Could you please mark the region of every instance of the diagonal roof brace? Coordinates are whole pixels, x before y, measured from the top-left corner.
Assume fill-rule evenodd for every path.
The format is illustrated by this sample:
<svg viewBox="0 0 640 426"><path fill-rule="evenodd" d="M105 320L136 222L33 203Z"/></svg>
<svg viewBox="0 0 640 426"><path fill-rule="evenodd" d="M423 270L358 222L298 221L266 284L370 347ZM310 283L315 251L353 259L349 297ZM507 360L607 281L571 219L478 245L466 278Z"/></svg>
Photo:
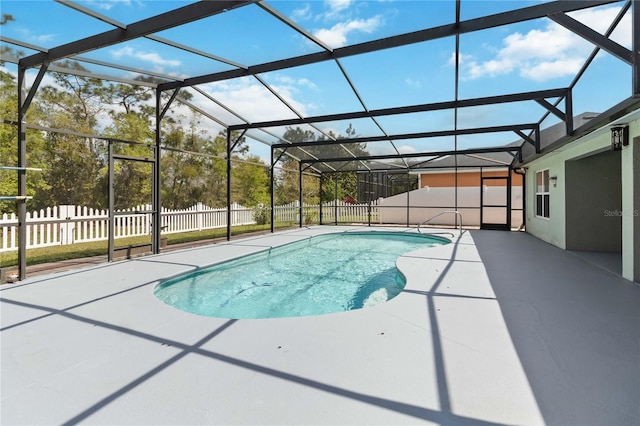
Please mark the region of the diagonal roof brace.
<svg viewBox="0 0 640 426"><path fill-rule="evenodd" d="M230 147L229 152L232 152L240 143L245 134L247 130L243 130L239 136L237 137L235 141L233 141L231 146Z"/></svg>
<svg viewBox="0 0 640 426"><path fill-rule="evenodd" d="M535 147L537 146L536 141L536 140L531 138L530 136L519 130L515 130L515 133L519 136L526 142L530 143L531 145Z"/></svg>
<svg viewBox="0 0 640 426"><path fill-rule="evenodd" d="M201 1L127 25L126 29L118 28L53 48L48 51L35 54L24 58L20 60L20 65L26 68L37 66L47 61L52 62L70 56L97 49L144 36L191 22L236 8L255 3L257 0L220 0L216 1Z"/></svg>
<svg viewBox="0 0 640 426"><path fill-rule="evenodd" d="M536 99L536 103L537 102L546 109L553 114L563 121L566 121L566 114L562 112L559 108L550 103L545 99Z"/></svg>
<svg viewBox="0 0 640 426"><path fill-rule="evenodd" d="M615 56L630 65L633 65L633 56L632 52L609 38L601 34L564 13L548 15L550 19L600 48Z"/></svg>
<svg viewBox="0 0 640 426"><path fill-rule="evenodd" d="M287 148L286 147L282 149L279 155L273 161L271 165L273 167L274 167L286 152ZM274 152L275 148L273 147L271 147L272 154Z"/></svg>
<svg viewBox="0 0 640 426"><path fill-rule="evenodd" d="M28 92L26 97L20 106L21 113L24 115L29 107L46 72L49 66L49 62L44 62L41 66L39 71L31 87Z"/></svg>
<svg viewBox="0 0 640 426"><path fill-rule="evenodd" d="M179 88L175 90L174 90L166 104L162 110L158 113L158 117L161 119L165 116L174 100L175 100L180 90ZM160 97L161 96L161 92L160 91L156 89L156 96Z"/></svg>

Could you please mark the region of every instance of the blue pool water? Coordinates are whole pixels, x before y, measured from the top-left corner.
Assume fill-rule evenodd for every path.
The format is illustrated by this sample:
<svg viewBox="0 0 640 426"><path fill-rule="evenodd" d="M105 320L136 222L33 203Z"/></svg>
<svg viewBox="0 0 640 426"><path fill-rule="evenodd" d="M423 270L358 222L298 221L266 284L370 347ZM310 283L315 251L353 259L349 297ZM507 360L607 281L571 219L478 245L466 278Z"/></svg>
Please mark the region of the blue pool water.
<svg viewBox="0 0 640 426"><path fill-rule="evenodd" d="M404 279L395 266L395 261L400 255L414 250L449 243L447 239L431 236L394 232L345 232L315 236L304 240L218 264L201 270L176 277L159 284L153 292L161 301L184 311L207 316L242 319L304 316L323 314L361 308L385 302L398 295L405 285Z"/></svg>

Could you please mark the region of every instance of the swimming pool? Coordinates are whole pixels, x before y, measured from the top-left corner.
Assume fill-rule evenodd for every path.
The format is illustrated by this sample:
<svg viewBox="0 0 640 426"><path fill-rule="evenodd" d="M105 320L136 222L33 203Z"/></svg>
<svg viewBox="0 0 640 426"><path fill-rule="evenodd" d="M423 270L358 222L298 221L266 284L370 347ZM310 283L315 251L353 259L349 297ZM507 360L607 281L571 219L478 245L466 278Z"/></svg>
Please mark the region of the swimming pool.
<svg viewBox="0 0 640 426"><path fill-rule="evenodd" d="M347 232L319 235L211 266L207 268L175 277L159 284L154 290L155 296L163 302L184 311L201 315L226 318L249 319L316 315L362 308L385 302L400 293L405 284L403 276L396 269L395 262L398 257L413 250L449 243L445 238L410 233L373 231L375 232Z"/></svg>

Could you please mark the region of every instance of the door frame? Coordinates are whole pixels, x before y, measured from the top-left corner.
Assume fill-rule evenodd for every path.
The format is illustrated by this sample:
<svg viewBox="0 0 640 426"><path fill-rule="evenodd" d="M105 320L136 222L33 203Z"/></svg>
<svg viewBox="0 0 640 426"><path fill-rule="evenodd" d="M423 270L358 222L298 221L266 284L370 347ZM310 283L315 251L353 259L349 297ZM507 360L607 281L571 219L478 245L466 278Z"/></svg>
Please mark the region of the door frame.
<svg viewBox="0 0 640 426"><path fill-rule="evenodd" d="M481 176L480 177L480 229L495 230L511 230L511 206L512 202L511 198L512 196L511 192L512 187L511 170L509 170L506 176ZM505 188L506 192L506 204L502 205L484 205L484 182L488 180L505 180L506 182ZM483 210L485 207L500 208L506 208L506 218L505 216L506 223L485 223L484 220Z"/></svg>

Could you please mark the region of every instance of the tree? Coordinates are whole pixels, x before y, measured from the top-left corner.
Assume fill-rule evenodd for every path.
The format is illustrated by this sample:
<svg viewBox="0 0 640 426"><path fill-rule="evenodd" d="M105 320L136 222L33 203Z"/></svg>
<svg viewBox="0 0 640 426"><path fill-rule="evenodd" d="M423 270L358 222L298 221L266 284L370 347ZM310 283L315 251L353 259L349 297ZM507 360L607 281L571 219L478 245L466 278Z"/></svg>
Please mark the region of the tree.
<svg viewBox="0 0 640 426"><path fill-rule="evenodd" d="M162 155L161 167L162 173L162 203L164 207L175 209L187 208L202 200L205 192L205 178L204 174L206 162L205 157L194 154L202 151L207 144L208 139L206 133L197 131L196 121L192 119L188 130L186 131L176 123L169 123L168 128L163 137L164 144L167 148Z"/></svg>
<svg viewBox="0 0 640 426"><path fill-rule="evenodd" d="M357 174L353 172L325 172L325 184L319 197L322 202L326 202L338 199L342 200L348 197L356 198L357 189ZM348 143L347 147L348 151L343 147L337 144L310 146L304 148L305 153L321 159L331 157L343 157L348 158L352 153L356 155L367 155L366 146L360 143ZM298 199L298 188L299 184L297 171L281 171L277 187L277 203L287 203ZM304 131L298 127L296 128L288 128L282 137L289 142L301 142L333 140L346 138L329 131L328 136L322 135L318 136L310 131ZM315 194L318 194L318 179L306 174L303 178L303 198L306 202L315 203L319 201ZM298 160L283 156L282 165L287 168L297 170L299 166ZM347 138L357 137L351 123L345 131ZM337 194L333 182L337 175L338 182L338 191Z"/></svg>
<svg viewBox="0 0 640 426"><path fill-rule="evenodd" d="M287 204L299 199L299 162L291 156L284 155L279 159L280 169L278 172L275 188L275 202L278 204ZM288 127L283 136L284 140L294 143L299 142L308 142L316 140L316 134L308 130L303 130L299 127L294 128ZM314 177L303 175L303 201L315 204L318 202L317 193L317 185L313 183Z"/></svg>
<svg viewBox="0 0 640 426"><path fill-rule="evenodd" d="M353 171L347 171L345 172L333 172L325 173L326 183L323 187L321 197L324 202L335 200L344 200L348 199L357 201L357 173ZM322 146L323 157L349 158L353 155L358 156L363 156L368 155L365 143L348 143L343 146L335 144L333 145ZM328 138L324 135L318 140L353 138L358 137L355 130L350 123L348 127L345 131L346 137L329 132ZM338 181L337 192L336 191L335 178Z"/></svg>
<svg viewBox="0 0 640 426"><path fill-rule="evenodd" d="M260 204L268 204L270 199L269 190L269 179L268 166L256 155L248 155L241 161L235 161L232 170L232 196L234 201L246 207L254 207Z"/></svg>
<svg viewBox="0 0 640 426"><path fill-rule="evenodd" d="M15 21L14 17L10 14L3 13L2 16L2 18L0 20L0 25L4 25L9 22L11 21Z"/></svg>
<svg viewBox="0 0 640 426"><path fill-rule="evenodd" d="M17 84L14 76L4 71L0 71L0 115L7 120L17 121ZM0 166L18 166L18 126L14 124L1 124L0 129ZM26 137L27 143L27 167L44 168L43 149L43 137L42 132L28 129ZM11 170L0 170L0 195L7 196L17 195L18 187L18 172ZM43 177L43 173L35 171L27 171L27 185L26 194L33 197L38 191L47 191L49 187ZM15 201L0 201L0 212L17 212L17 205ZM39 115L39 107L37 102L33 102L27 113L27 120L30 121ZM41 201L37 199L27 201L29 206L42 207Z"/></svg>
<svg viewBox="0 0 640 426"><path fill-rule="evenodd" d="M0 116L5 120L11 120L16 124L0 124L0 166L18 166L18 128L17 124L18 114L17 104L18 89L15 77L4 70L0 70ZM43 134L38 131L27 129L26 139L27 143L27 167L44 168L42 157L43 143ZM7 196L17 195L18 187L18 172L11 170L0 170L0 195ZM26 192L28 196L33 196L39 189L44 190L49 189L41 173L34 171L27 171L27 185ZM0 213L17 213L17 202L9 200L0 201ZM27 112L27 120L32 122L39 112L38 102L34 101L31 108ZM0 25L4 25L15 20L11 14L2 14ZM1 55L14 53L13 49L3 44L0 48ZM30 207L38 204L38 199L26 201ZM0 59L0 65L4 64Z"/></svg>
<svg viewBox="0 0 640 426"><path fill-rule="evenodd" d="M152 167L151 163L132 160L116 160L113 165L114 169L114 205L117 210L151 203L152 189ZM113 114L114 119L111 125L105 129L106 135L119 139L134 142L139 144L131 144L123 142L113 142L113 153L134 158L145 159L152 159L154 155L153 145L155 136L145 116L134 112ZM95 198L102 207L107 201L108 190L107 186L108 178L108 165L104 164L100 172L100 177Z"/></svg>
<svg viewBox="0 0 640 426"><path fill-rule="evenodd" d="M214 139L208 139L202 149L205 154L204 183L206 187L206 191L203 195L203 199L206 204L212 207L225 207L227 204L227 162L226 158L227 144L227 135L226 130L222 130ZM241 160L247 155L249 147L246 144L246 138L242 137L237 143L232 154L232 159ZM232 170L232 187L237 183L238 179L244 178ZM232 198L236 201L240 195L239 189L235 189L235 193L232 189ZM239 136L239 132L233 132L231 136L231 140L237 140ZM232 167L236 167L240 162L232 162ZM247 198L252 199L249 195Z"/></svg>
<svg viewBox="0 0 640 426"><path fill-rule="evenodd" d="M48 167L44 176L51 190L38 192L37 198L51 205L62 204L95 205L96 186L99 172L104 163L104 147L97 146L92 138L57 132L46 132L45 156ZM54 72L52 76L57 84L43 87L39 96L43 113L39 120L47 127L73 130L80 133L93 134L98 126L99 118L106 110L105 105L109 103L108 93L99 79ZM60 66L81 71L87 71L83 66L74 61L65 61Z"/></svg>
<svg viewBox="0 0 640 426"><path fill-rule="evenodd" d="M14 17L10 14L2 14L2 16L0 19L0 26L5 25L10 22L15 21ZM14 51L12 48L4 44L0 47L0 54L4 55L5 54L13 53ZM4 65L4 61L0 58L0 65Z"/></svg>

